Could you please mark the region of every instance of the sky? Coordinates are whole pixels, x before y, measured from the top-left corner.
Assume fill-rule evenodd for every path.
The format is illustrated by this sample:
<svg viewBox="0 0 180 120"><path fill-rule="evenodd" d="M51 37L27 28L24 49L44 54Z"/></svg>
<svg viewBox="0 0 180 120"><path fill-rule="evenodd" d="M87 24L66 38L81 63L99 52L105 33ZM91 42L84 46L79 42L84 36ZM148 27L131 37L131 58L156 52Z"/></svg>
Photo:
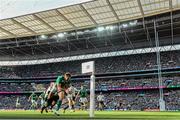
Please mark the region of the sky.
<svg viewBox="0 0 180 120"><path fill-rule="evenodd" d="M10 18L14 17L31 13L33 13L50 9L66 6L70 5L85 2L90 1L92 0L0 0L0 20L8 18Z"/></svg>

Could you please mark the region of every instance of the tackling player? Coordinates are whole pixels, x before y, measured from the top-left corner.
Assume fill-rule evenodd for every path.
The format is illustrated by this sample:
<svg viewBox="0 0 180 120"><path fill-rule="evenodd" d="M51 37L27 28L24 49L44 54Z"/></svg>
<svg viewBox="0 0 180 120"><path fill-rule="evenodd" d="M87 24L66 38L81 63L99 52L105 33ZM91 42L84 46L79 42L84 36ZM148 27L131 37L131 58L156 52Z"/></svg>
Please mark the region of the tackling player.
<svg viewBox="0 0 180 120"><path fill-rule="evenodd" d="M57 80L56 78L56 84L55 82L57 89L57 91L59 99L57 102L57 107L55 112L54 113L59 116L58 112L61 106L62 102L65 97L66 96L64 95L69 93L68 87L69 89L71 82L71 74L70 73L66 73L62 76L58 76Z"/></svg>

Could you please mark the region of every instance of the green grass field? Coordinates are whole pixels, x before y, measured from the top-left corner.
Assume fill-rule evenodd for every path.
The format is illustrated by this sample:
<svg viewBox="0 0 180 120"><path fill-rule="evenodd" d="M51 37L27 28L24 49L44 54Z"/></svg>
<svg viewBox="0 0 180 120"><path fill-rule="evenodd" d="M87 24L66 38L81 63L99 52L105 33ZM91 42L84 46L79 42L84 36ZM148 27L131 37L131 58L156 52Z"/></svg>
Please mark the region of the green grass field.
<svg viewBox="0 0 180 120"><path fill-rule="evenodd" d="M105 111L99 112L101 111L96 111L95 114L95 118L92 119L107 119L112 120L110 119L127 120L180 120L180 112L140 112L122 111ZM89 119L87 111L77 111L73 113L67 112L63 114L62 112L60 116L56 116L52 113L51 112L42 114L41 115L39 111L23 111L17 110L19 111L0 111L0 119L62 119L60 120L65 119Z"/></svg>

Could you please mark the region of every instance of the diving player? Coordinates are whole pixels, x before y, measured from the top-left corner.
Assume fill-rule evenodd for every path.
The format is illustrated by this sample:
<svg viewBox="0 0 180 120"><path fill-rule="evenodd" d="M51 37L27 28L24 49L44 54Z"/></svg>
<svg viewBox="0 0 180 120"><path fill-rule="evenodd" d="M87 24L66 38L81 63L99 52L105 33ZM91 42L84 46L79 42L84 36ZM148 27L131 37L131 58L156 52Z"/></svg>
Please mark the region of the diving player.
<svg viewBox="0 0 180 120"><path fill-rule="evenodd" d="M57 102L57 106L55 112L54 110L54 114L58 115L59 116L58 112L61 106L62 102L65 97L66 96L64 95L69 93L68 87L69 89L71 81L70 78L71 80L71 75L70 73L66 73L62 76L58 76L58 78L56 80L55 84L49 85L51 86L47 89L50 89L46 91L48 91L47 97L48 95L47 100L47 105L46 105L41 109L41 113L42 113L44 109L48 107L50 105L51 105L51 109Z"/></svg>
<svg viewBox="0 0 180 120"><path fill-rule="evenodd" d="M59 98L57 102L57 107L55 111L54 110L54 114L58 115L59 116L58 112L61 106L62 102L65 97L65 95L69 93L69 89L68 88L70 87L71 81L71 74L70 73L66 73L62 76L58 76L58 78L57 78L55 83L57 91L57 94ZM51 92L50 92L49 96L53 95L55 93Z"/></svg>

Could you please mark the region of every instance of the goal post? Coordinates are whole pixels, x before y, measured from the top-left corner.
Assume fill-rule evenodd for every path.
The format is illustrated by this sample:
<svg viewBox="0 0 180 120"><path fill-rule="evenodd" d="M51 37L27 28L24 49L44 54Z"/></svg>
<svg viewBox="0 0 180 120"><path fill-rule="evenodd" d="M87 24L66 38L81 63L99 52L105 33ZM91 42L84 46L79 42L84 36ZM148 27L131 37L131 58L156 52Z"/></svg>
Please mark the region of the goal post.
<svg viewBox="0 0 180 120"><path fill-rule="evenodd" d="M82 63L82 71L83 75L85 73L91 73L90 80L90 102L89 113L89 117L94 117L95 103L95 74L94 76L95 70L95 65L94 61L90 61L88 62Z"/></svg>

